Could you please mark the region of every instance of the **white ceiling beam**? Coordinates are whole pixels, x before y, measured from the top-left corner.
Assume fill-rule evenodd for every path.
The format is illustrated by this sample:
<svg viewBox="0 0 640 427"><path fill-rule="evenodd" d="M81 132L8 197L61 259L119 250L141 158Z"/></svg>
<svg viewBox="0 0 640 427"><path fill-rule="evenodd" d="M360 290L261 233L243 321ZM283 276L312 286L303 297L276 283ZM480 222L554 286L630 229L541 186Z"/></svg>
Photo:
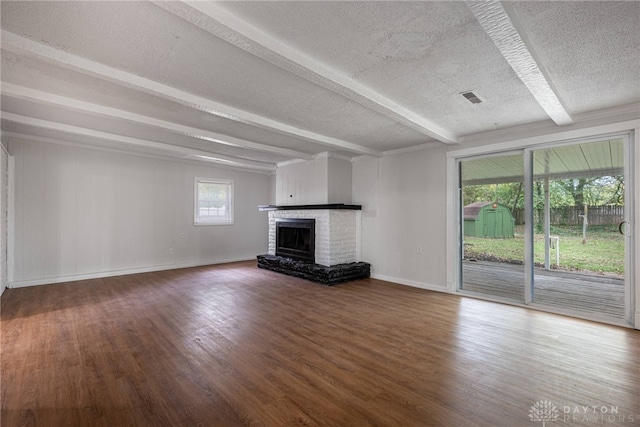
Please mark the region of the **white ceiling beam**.
<svg viewBox="0 0 640 427"><path fill-rule="evenodd" d="M219 163L226 165L259 170L266 171L275 171L275 165L267 163L252 161L190 148L120 135L46 120L39 119L9 112L1 111L1 120L38 128L56 131L109 141L161 151L176 153L188 158L208 160L212 162Z"/></svg>
<svg viewBox="0 0 640 427"><path fill-rule="evenodd" d="M134 122L140 124L165 130L170 132L219 144L261 151L293 158L309 160L313 159L313 155L294 150L266 145L196 128L154 118L130 112L57 95L9 83L2 82L0 93L6 96L64 108L76 111L87 112L100 117L113 118Z"/></svg>
<svg viewBox="0 0 640 427"><path fill-rule="evenodd" d="M512 68L550 118L558 125L567 125L575 122L562 104L529 50L500 1L496 0L487 0L485 1L466 1L467 5L489 37Z"/></svg>
<svg viewBox="0 0 640 427"><path fill-rule="evenodd" d="M89 75L104 79L126 87L169 100L205 113L268 130L290 135L335 149L343 150L358 154L367 154L379 157L383 156L380 151L357 144L302 129L252 113L222 104L212 100L121 70L54 48L7 31L1 30L2 48L15 53L29 56Z"/></svg>
<svg viewBox="0 0 640 427"><path fill-rule="evenodd" d="M447 144L451 144L459 142L456 135L362 84L347 75L284 43L235 16L217 2L189 1L176 2L154 1L155 4L188 22L229 43L257 57L320 86L405 125L425 135Z"/></svg>
<svg viewBox="0 0 640 427"><path fill-rule="evenodd" d="M213 161L209 162L200 157L194 156L171 156L164 152L161 154L158 152L140 152L129 149L119 149L108 146L82 143L36 135L29 133L0 130L0 138L5 139L6 137L33 141L79 148L95 150L112 153L121 154L128 156L137 156L165 160L180 161L202 163L213 163ZM257 173L269 175L273 174L275 170L261 170L224 163L216 162L217 167L248 171L252 173Z"/></svg>

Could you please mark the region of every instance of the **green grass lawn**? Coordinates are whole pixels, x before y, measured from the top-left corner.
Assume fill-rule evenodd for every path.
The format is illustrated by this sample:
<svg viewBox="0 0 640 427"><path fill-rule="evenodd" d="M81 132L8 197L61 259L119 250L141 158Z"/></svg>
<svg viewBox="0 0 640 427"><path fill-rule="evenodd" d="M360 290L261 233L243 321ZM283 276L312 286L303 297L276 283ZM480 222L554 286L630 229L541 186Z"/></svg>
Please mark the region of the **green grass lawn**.
<svg viewBox="0 0 640 427"><path fill-rule="evenodd" d="M616 226L594 226L588 227L586 244L582 244L582 226L551 226L551 236L560 236L560 268L602 273L624 274L624 238L618 231ZM475 259L517 263L522 263L524 259L524 241L523 226L517 226L515 237L511 239L507 238L502 239L480 238L465 236L465 259ZM544 266L544 234L535 234L534 241L534 259L537 266ZM552 268L555 263L555 249L550 249L550 257Z"/></svg>

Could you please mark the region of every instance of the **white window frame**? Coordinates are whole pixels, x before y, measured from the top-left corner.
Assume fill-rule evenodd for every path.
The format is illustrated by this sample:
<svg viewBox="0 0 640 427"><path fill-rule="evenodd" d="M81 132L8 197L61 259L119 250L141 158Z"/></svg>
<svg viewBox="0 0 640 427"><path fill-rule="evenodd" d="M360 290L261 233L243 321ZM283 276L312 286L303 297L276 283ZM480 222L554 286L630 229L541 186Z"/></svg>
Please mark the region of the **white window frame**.
<svg viewBox="0 0 640 427"><path fill-rule="evenodd" d="M230 225L234 224L234 181L227 179L217 179L198 177L194 177L194 225L197 226L220 225ZM202 218L199 213L199 193L198 188L200 183L228 185L228 200L229 204L228 213L226 217L219 219L214 219L210 218L206 219Z"/></svg>

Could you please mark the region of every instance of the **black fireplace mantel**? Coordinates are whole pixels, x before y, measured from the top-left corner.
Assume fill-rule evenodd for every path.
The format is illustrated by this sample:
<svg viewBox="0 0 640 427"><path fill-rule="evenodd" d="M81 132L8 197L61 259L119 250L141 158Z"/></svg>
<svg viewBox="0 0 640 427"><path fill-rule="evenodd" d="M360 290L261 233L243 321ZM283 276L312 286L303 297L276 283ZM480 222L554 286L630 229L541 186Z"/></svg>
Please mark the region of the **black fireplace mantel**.
<svg viewBox="0 0 640 427"><path fill-rule="evenodd" d="M259 205L258 208L261 211L293 210L362 210L362 205L333 204L317 204L313 205Z"/></svg>

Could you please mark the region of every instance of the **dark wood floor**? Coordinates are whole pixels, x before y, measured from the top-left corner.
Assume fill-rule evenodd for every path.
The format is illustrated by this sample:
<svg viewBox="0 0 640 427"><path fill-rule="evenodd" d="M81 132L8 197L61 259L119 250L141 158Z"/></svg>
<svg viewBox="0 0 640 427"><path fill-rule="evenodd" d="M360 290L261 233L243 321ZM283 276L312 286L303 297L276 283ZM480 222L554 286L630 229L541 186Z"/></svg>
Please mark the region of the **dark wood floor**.
<svg viewBox="0 0 640 427"><path fill-rule="evenodd" d="M5 290L1 303L1 426L260 426L328 425L333 426L524 426L543 425L528 418L533 404L544 399L556 406L558 419L547 426L577 425L575 410L588 412L579 414L581 425L614 425L601 411L604 406L620 425L640 424L640 332L526 309L402 286L371 279L327 287L256 268L254 261L37 287Z"/></svg>

